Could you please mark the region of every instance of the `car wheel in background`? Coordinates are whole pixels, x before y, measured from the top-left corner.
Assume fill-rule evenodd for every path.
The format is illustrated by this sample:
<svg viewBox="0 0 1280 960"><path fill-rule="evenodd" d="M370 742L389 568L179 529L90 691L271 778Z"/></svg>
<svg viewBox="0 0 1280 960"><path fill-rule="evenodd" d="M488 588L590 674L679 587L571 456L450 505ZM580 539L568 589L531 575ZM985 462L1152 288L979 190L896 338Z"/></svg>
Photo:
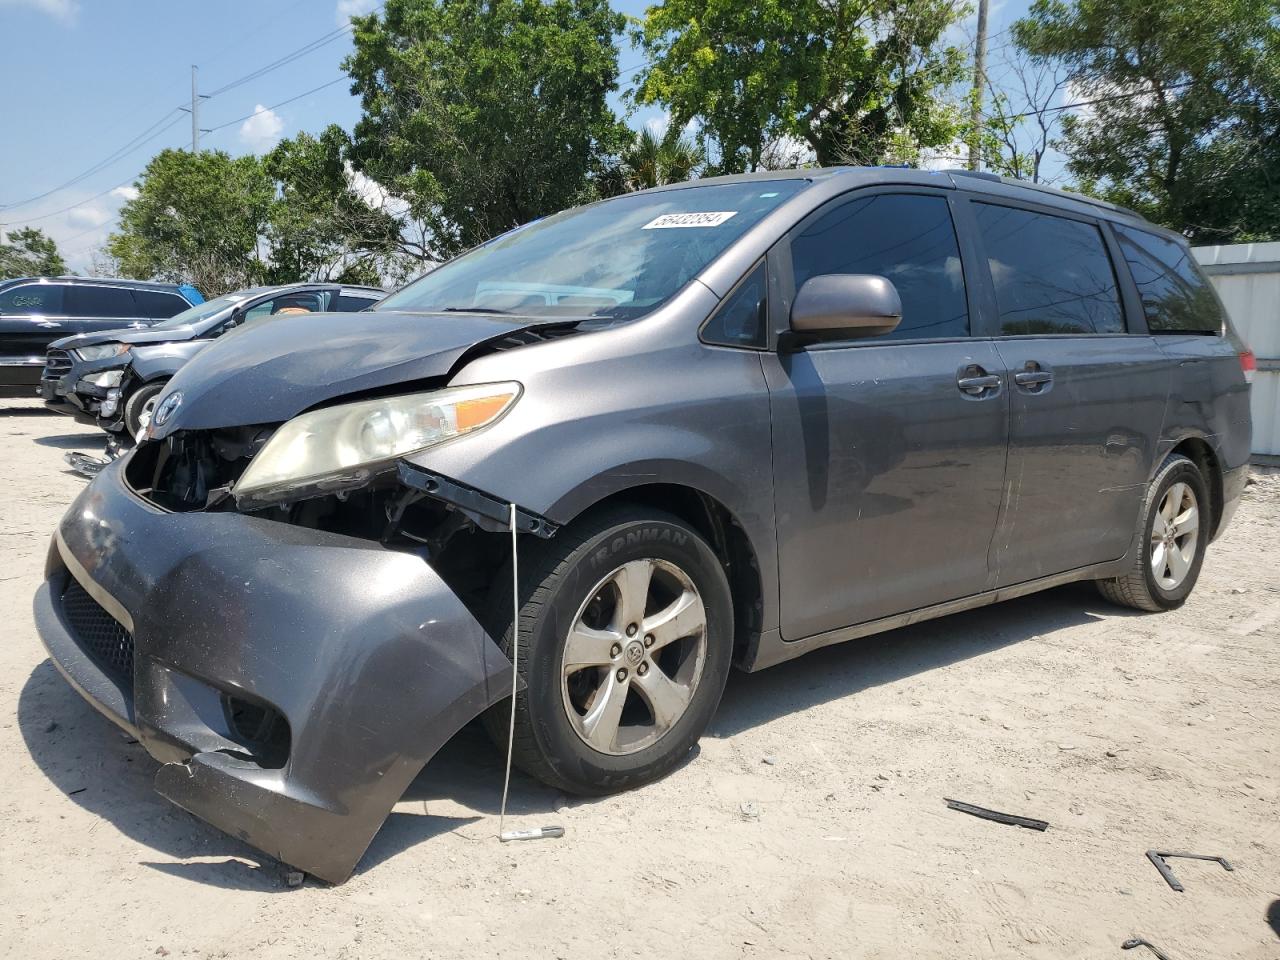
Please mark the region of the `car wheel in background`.
<svg viewBox="0 0 1280 960"><path fill-rule="evenodd" d="M521 769L551 785L575 793L600 794L637 786L661 777L675 767L693 748L718 706L730 666L733 630L730 591L723 567L705 540L680 518L654 510L609 508L583 517L546 542L522 538L520 561L519 672L526 685L517 697L513 759ZM492 633L509 657L512 643L510 567L491 590ZM507 699L486 713L485 725L496 744L506 749L511 702Z"/></svg>
<svg viewBox="0 0 1280 960"><path fill-rule="evenodd" d="M150 421L157 399L167 384L167 380L144 384L133 391L125 401L122 415L126 430L136 440L145 429Z"/></svg>

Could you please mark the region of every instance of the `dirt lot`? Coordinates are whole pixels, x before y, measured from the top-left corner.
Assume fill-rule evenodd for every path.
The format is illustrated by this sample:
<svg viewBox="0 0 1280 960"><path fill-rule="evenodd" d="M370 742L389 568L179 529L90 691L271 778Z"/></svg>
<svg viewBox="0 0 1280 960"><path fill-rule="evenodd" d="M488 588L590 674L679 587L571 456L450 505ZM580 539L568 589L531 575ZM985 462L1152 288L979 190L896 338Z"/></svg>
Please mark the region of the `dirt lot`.
<svg viewBox="0 0 1280 960"><path fill-rule="evenodd" d="M574 801L520 777L512 784L517 826L563 823L565 839L503 846L495 838L501 764L480 733L467 729L418 778L347 885L288 889L281 866L169 805L150 790L156 764L73 694L48 664L29 613L51 530L83 481L63 469L64 451L98 446L93 433L16 401L2 401L0 413L0 617L10 626L0 651L0 748L7 759L0 802L0 954L18 957L557 957L939 957L1118 958L1123 939L1143 935L1175 958L1280 958L1280 902L1280 477L1255 483L1229 532L1210 552L1198 590L1182 611L1146 617L1108 607L1087 585L1066 588L828 650L754 676L734 675L714 726L695 759L656 786L599 801ZM1171 891L1143 855L1150 848L1224 855L1238 868L1175 860L1186 893ZM982 821L945 809L944 796L1050 820L1044 834Z"/></svg>

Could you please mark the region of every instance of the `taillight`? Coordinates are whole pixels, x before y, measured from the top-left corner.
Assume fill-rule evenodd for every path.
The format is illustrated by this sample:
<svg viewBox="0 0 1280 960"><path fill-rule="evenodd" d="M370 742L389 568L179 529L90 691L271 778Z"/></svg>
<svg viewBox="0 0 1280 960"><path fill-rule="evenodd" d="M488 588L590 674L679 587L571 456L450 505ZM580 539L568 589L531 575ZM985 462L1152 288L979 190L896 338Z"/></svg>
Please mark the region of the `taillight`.
<svg viewBox="0 0 1280 960"><path fill-rule="evenodd" d="M1254 379L1254 374L1257 367L1255 354L1252 351L1247 349L1240 353L1239 357L1244 377L1247 383L1252 383Z"/></svg>

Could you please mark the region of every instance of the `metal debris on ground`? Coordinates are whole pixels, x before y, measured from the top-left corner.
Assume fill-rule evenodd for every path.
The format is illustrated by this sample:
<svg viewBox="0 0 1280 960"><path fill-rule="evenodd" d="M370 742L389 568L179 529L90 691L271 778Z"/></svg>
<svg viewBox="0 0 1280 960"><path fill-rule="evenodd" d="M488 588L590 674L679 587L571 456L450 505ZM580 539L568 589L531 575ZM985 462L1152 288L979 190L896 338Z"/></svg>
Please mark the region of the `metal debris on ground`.
<svg viewBox="0 0 1280 960"><path fill-rule="evenodd" d="M73 471L81 475L90 478L94 477L112 461L108 458L102 457L94 457L84 453L72 451L66 454L64 458Z"/></svg>
<svg viewBox="0 0 1280 960"><path fill-rule="evenodd" d="M1049 825L1046 821L1009 814L1000 812L952 799L944 798L948 808L962 812L981 818L1005 824L1018 826L1039 831L1045 831Z"/></svg>
<svg viewBox="0 0 1280 960"><path fill-rule="evenodd" d="M1167 862L1167 858L1181 858L1211 861L1220 863L1226 871L1233 872L1234 868L1225 858L1218 856L1199 855L1185 852L1164 852L1152 850L1147 850L1146 855L1157 869L1172 889L1177 892L1184 892L1184 887L1173 873Z"/></svg>
<svg viewBox="0 0 1280 960"><path fill-rule="evenodd" d="M1140 946L1145 946L1160 960L1172 960L1162 950L1150 942L1142 938L1132 938L1123 942L1121 946L1122 950L1130 950Z"/></svg>
<svg viewBox="0 0 1280 960"><path fill-rule="evenodd" d="M293 888L302 886L305 880L305 873L301 871L287 871L285 878L286 886Z"/></svg>

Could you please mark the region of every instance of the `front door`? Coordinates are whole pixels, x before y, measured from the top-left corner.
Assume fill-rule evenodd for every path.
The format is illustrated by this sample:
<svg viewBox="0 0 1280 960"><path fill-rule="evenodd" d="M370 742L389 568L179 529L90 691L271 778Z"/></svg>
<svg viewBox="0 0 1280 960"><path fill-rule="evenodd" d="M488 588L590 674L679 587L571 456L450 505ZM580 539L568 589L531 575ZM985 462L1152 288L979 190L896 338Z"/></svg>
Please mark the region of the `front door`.
<svg viewBox="0 0 1280 960"><path fill-rule="evenodd" d="M1130 543L1159 440L1172 368L1146 330L1129 331L1108 239L1097 222L1035 207L975 202L971 204L974 227L987 260L1000 335L996 346L1008 370L1011 422L1006 503L989 559L1000 587L1123 557Z"/></svg>
<svg viewBox="0 0 1280 960"><path fill-rule="evenodd" d="M790 294L812 276L830 273L882 274L896 285L904 308L899 329L879 338L827 344L765 358L772 408L775 497L783 638L796 640L982 591L989 582L988 551L1000 507L1008 438L1008 401L1002 362L992 341L970 337L970 311L960 253L946 191L906 193L860 191L813 214L777 249L781 312L789 308Z"/></svg>

